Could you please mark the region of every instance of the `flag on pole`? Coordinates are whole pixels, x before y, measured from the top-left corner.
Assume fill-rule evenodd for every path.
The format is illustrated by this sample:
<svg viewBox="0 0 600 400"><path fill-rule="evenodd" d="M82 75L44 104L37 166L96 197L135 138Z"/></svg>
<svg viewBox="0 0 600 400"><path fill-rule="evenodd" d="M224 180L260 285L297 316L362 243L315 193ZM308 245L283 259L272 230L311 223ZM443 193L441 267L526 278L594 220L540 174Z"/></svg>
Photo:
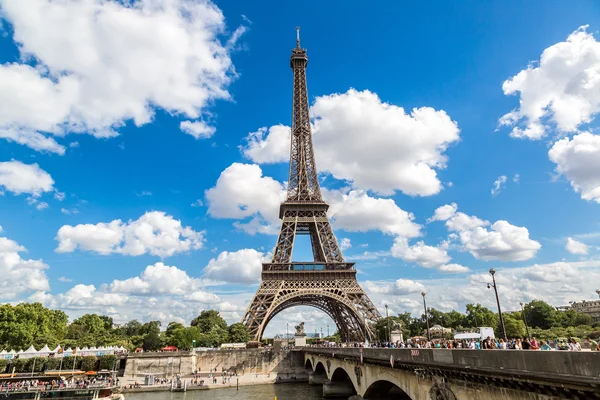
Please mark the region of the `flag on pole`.
<svg viewBox="0 0 600 400"><path fill-rule="evenodd" d="M390 362L392 369L394 366L394 360L393 355L390 355Z"/></svg>

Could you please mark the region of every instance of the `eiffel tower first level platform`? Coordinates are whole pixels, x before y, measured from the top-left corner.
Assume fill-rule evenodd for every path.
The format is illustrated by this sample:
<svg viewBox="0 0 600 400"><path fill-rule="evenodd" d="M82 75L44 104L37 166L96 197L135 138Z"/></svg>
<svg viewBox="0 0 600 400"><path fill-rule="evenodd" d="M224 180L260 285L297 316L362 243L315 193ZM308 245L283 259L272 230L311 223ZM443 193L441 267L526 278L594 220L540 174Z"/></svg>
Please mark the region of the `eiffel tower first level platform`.
<svg viewBox="0 0 600 400"><path fill-rule="evenodd" d="M301 48L298 30L297 45L292 51L290 62L294 77L293 108L290 163L287 198L281 205L279 215L282 222L272 261L262 265L262 281L242 320L255 340L260 340L267 325L280 311L297 306L312 306L325 312L335 323L343 341L361 341L374 339L374 325L380 317L379 312L357 282L354 263L346 262L339 247L327 216L328 205L322 198L317 173L310 126L308 98L305 72L308 61L306 50ZM295 237L300 234L309 235L314 259L309 262L292 262Z"/></svg>

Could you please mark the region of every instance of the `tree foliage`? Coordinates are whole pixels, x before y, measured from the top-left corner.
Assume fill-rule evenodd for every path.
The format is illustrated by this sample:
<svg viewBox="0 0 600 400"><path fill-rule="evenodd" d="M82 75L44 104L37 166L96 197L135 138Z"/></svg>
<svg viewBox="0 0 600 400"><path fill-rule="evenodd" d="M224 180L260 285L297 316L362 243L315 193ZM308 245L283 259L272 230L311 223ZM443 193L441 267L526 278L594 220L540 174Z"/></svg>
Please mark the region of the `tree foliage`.
<svg viewBox="0 0 600 400"><path fill-rule="evenodd" d="M236 323L229 326L228 330L229 338L229 342L236 343L247 343L250 339L250 335L248 330L244 324L240 323Z"/></svg>

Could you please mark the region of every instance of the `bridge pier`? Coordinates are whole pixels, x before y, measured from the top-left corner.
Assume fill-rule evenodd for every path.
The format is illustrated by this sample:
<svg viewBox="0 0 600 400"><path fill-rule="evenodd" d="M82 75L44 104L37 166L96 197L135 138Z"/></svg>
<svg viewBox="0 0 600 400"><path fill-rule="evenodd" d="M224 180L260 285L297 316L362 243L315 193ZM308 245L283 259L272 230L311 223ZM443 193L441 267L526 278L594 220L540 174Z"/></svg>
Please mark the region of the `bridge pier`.
<svg viewBox="0 0 600 400"><path fill-rule="evenodd" d="M308 377L308 379L309 385L313 385L313 386L325 384L328 380L327 376L324 374L322 374L314 372L309 372Z"/></svg>
<svg viewBox="0 0 600 400"><path fill-rule="evenodd" d="M356 393L354 389L353 385L351 381L346 381L338 382L326 381L323 385L323 398L348 398Z"/></svg>

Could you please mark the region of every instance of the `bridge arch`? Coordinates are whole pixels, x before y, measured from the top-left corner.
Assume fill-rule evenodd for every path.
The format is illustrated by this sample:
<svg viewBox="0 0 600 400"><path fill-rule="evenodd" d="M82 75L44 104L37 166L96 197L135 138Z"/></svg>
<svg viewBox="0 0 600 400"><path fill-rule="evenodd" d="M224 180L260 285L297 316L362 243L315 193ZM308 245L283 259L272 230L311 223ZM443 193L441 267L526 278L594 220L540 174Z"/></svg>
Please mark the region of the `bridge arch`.
<svg viewBox="0 0 600 400"><path fill-rule="evenodd" d="M381 400L386 399L409 400L413 400L405 391L396 384L390 381L386 380L379 380L372 383L367 389L364 394L363 398L366 400Z"/></svg>
<svg viewBox="0 0 600 400"><path fill-rule="evenodd" d="M307 369L313 371L314 369L311 361L310 358L307 358L305 364L305 369Z"/></svg>
<svg viewBox="0 0 600 400"><path fill-rule="evenodd" d="M314 367L314 372L319 374L323 374L326 376L327 376L327 372L325 367L323 363L319 361L316 364Z"/></svg>
<svg viewBox="0 0 600 400"><path fill-rule="evenodd" d="M311 290L295 291L291 290L279 297L273 305L270 312L265 316L259 328L258 337L261 338L270 321L278 314L286 309L298 306L307 306L319 309L324 312L333 320L340 335L342 341L359 341L364 340L365 334L367 338L373 336L368 326L364 323L363 318L352 302L343 292L337 293L336 290L328 291L316 290Z"/></svg>

